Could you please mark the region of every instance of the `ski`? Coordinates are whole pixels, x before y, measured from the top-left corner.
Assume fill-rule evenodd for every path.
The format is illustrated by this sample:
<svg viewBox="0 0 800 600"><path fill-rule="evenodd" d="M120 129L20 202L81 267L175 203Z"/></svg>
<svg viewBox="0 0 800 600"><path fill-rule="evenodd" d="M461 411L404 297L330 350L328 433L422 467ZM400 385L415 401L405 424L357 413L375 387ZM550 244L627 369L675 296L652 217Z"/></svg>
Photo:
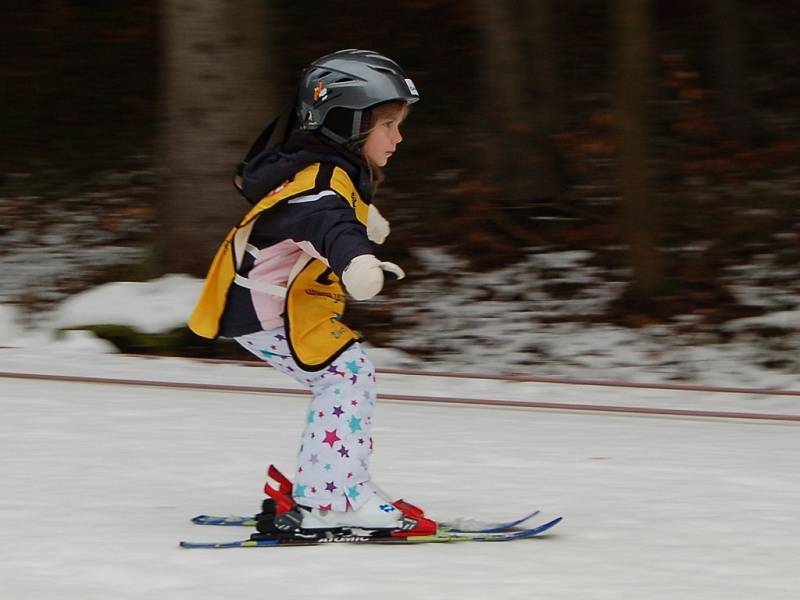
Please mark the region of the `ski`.
<svg viewBox="0 0 800 600"><path fill-rule="evenodd" d="M268 480L264 487L264 491L269 497L265 502L263 510L280 514L291 509L294 503L291 496L293 485L292 481L281 472L275 465L271 464L266 471ZM495 533L514 529L536 516L540 512L536 510L521 517L507 521L488 523L462 518L437 522L437 532L445 531L457 533ZM257 527L257 516L243 516L233 515L229 516L199 515L192 518L192 522L199 525ZM425 516L418 508L399 499L394 504L402 511L410 510L412 515ZM270 479L277 484L277 488L272 485ZM271 503L271 509L266 507L267 503Z"/></svg>
<svg viewBox="0 0 800 600"><path fill-rule="evenodd" d="M192 549L202 548L209 549L242 548L285 546L311 546L340 543L357 544L408 545L430 543L487 542L507 542L533 538L544 533L559 523L563 517L559 517L538 526L514 531L492 532L466 532L440 531L432 535L401 537L393 537L367 530L347 529L337 531L278 534L274 536L258 535L257 539L250 539L225 542L198 542L180 541L180 547Z"/></svg>
<svg viewBox="0 0 800 600"><path fill-rule="evenodd" d="M518 527L538 515L540 511L536 510L521 517L512 520L493 523L488 523L469 519L461 518L437 522L439 530L456 533L491 533L507 531ZM198 515L191 519L192 523L199 525L214 526L232 526L255 527L257 522L254 516L242 516L234 515L228 516Z"/></svg>

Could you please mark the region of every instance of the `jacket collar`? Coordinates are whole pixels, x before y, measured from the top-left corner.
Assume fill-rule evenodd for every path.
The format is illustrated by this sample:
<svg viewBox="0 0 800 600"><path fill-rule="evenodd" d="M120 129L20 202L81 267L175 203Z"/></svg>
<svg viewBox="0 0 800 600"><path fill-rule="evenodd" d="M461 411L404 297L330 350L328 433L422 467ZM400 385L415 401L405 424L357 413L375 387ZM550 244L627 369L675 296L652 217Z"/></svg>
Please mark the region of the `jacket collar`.
<svg viewBox="0 0 800 600"><path fill-rule="evenodd" d="M373 194L369 169L364 159L357 154L314 133L302 132L295 132L285 142L255 156L242 169L241 192L251 203L256 203L274 189L304 168L315 163L327 163L342 168L350 177L364 201L369 205Z"/></svg>

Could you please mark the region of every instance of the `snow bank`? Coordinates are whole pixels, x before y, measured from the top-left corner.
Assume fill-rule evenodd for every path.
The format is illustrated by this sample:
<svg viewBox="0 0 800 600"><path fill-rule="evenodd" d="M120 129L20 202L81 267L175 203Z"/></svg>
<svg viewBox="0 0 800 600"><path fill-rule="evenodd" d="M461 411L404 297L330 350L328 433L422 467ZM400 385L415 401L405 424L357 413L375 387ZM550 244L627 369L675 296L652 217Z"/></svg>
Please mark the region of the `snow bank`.
<svg viewBox="0 0 800 600"><path fill-rule="evenodd" d="M13 305L0 304L0 346L7 346L14 345L15 340L19 338L23 333L22 327L19 324L19 315L17 310Z"/></svg>
<svg viewBox="0 0 800 600"><path fill-rule="evenodd" d="M55 315L54 326L60 329L102 324L125 325L143 333L162 333L185 325L202 287L202 280L183 275L167 275L149 282L118 282L106 284L71 297L58 308Z"/></svg>
<svg viewBox="0 0 800 600"><path fill-rule="evenodd" d="M396 296L382 296L376 301L386 303L396 318L392 339L382 348L370 348L370 353L377 366L524 374L582 378L622 379L643 382L671 382L762 387L796 387L800 385L800 336L791 334L800 327L800 310L783 310L720 325L717 331L698 331L665 324L633 329L589 322L588 315L601 315L607 302L618 294L619 281L608 281L591 263L591 254L576 252L537 253L511 267L488 273L469 273L461 262L444 251L427 250L419 253L424 275L396 286ZM0 304L0 345L32 348L43 347L84 352L114 352L113 346L87 332L53 332L97 325L123 325L145 334L163 333L184 326L202 286L202 280L183 275L169 275L149 282L115 282L72 296L56 308L49 323L38 322L38 331L25 331L13 306ZM562 286L566 292L554 298L547 286Z"/></svg>

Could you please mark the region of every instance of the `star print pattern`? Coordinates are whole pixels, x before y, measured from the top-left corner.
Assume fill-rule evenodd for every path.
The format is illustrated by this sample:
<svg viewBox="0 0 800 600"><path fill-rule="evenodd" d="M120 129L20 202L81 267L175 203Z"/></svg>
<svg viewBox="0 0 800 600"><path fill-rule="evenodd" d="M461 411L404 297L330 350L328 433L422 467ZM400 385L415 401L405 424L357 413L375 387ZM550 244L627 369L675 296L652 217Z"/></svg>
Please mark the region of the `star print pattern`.
<svg viewBox="0 0 800 600"><path fill-rule="evenodd" d="M325 431L326 436L322 443L329 444L332 449L335 446L336 442L341 441L341 438L338 437L336 430L330 431Z"/></svg>
<svg viewBox="0 0 800 600"><path fill-rule="evenodd" d="M361 419L355 416L352 416L348 423L349 427L350 427L351 433L355 433L357 431L362 431Z"/></svg>
<svg viewBox="0 0 800 600"><path fill-rule="evenodd" d="M357 500L357 499L360 494L358 490L358 486L352 486L348 488L347 489L347 497L354 501Z"/></svg>
<svg viewBox="0 0 800 600"><path fill-rule="evenodd" d="M364 361L354 361L350 361L345 364L347 370L351 372L352 374L357 375L364 369ZM361 362L361 364L358 363Z"/></svg>
<svg viewBox="0 0 800 600"><path fill-rule="evenodd" d="M312 399L305 416L293 496L305 505L340 511L360 507L370 496L369 460L372 449L371 428L376 396L375 370L359 343L352 345L327 367L315 372L304 371L293 359L283 327L241 337L236 340L250 351L311 390Z"/></svg>

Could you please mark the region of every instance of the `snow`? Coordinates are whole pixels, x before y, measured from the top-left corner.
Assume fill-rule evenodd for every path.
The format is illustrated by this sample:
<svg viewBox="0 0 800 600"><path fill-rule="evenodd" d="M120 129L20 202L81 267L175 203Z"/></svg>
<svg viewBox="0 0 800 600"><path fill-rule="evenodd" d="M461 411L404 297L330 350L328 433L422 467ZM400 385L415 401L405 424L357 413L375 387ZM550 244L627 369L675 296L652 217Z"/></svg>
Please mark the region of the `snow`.
<svg viewBox="0 0 800 600"><path fill-rule="evenodd" d="M17 309L13 306L0 304L0 345L5 345L22 336L22 330L19 324L19 318Z"/></svg>
<svg viewBox="0 0 800 600"><path fill-rule="evenodd" d="M377 308L378 319L386 311L394 316L390 349L401 364L421 368L624 379L652 382L674 382L757 387L800 385L800 306L797 302L800 273L791 269L781 275L784 285L763 285L758 281L759 265L731 269L728 286L751 306L762 306L766 311L763 316L738 319L713 327L695 325L700 316L689 314L671 324L658 324L632 329L603 323L601 317L608 303L618 295L627 277L594 266L591 252L533 250L517 263L491 273L471 273L464 262L444 249L427 248L414 251L421 265L421 274L411 273L405 281L387 283L387 292L369 303ZM49 348L75 343L75 337L65 336L58 330L102 324L125 325L146 333L164 332L184 325L203 282L184 275L169 275L147 282L111 282L68 297L48 311L30 315L0 302L0 345ZM79 343L92 346L86 336Z"/></svg>
<svg viewBox="0 0 800 600"><path fill-rule="evenodd" d="M245 530L193 526L188 519L198 513L251 513L259 507L264 469L271 461L290 472L305 412L305 397L2 379L0 545L4 548L0 571L5 597L78 599L125 598L369 598L654 598L795 598L800 580L796 563L800 550L800 481L795 467L800 445L797 423L614 415L514 408L489 408L381 401L378 405L373 473L382 487L424 507L434 517L506 518L540 507L547 516L563 515L566 519L545 538L515 543L401 547L331 547L202 551L177 548L178 539L223 540L245 535ZM291 384L269 368L57 350L47 356L30 349L2 349L0 370L248 384L253 382ZM656 393L658 403L706 405L712 398L694 393L644 390L615 390L617 401L638 406ZM525 384L525 399L555 401L595 400L601 388ZM519 384L442 380L447 395L508 397ZM757 403L760 411L786 410L787 399L720 394L716 405L729 409ZM381 376L382 389L403 389L406 394L432 394L425 377Z"/></svg>
<svg viewBox="0 0 800 600"><path fill-rule="evenodd" d="M78 327L96 324L110 324L125 325L144 333L158 333L185 325L192 307L202 288L202 281L185 275L169 275L149 282L115 282L106 284L75 295L63 302L57 311L54 326L58 328Z"/></svg>
<svg viewBox="0 0 800 600"><path fill-rule="evenodd" d="M545 538L508 544L472 544L401 547L334 547L209 551L178 549L178 540L226 540L247 535L244 530L193 526L188 519L198 513L252 513L259 507L265 467L271 462L291 472L307 402L304 396L270 393L238 393L3 378L0 396L0 543L3 598L118 599L318 598L551 598L555 599L796 598L800 582L800 484L796 464L800 449L798 422L626 415L555 409L499 408L381 400L376 418L373 472L381 487L423 507L434 517L507 518L541 507L545 517L563 515L565 520ZM498 371L649 382L705 383L760 388L800 389L796 335L768 343L750 332L767 326L797 329L800 312L785 303L771 315L731 322L725 327L736 336L728 343L655 325L637 330L545 319L548 314L579 315L597 311L617 287L587 265L584 253L541 253L505 270L472 279L457 260L431 250L425 255L430 277L407 281L387 303L405 324L394 347L368 350L379 367ZM174 275L150 282L107 284L70 297L31 325L12 304L0 304L0 371L297 388L292 381L268 367L118 355L108 343L82 330L58 331L99 323L127 325L146 332L166 331L184 323L199 288L199 280ZM799 397L440 378L383 373L379 378L380 393L800 415ZM580 284L575 293L556 306L544 291L545 284ZM438 344L436 355L421 359L402 350ZM770 369L778 344L784 367ZM754 284L746 292L754 298L763 292ZM417 306L406 308L406 299L417 295Z"/></svg>

